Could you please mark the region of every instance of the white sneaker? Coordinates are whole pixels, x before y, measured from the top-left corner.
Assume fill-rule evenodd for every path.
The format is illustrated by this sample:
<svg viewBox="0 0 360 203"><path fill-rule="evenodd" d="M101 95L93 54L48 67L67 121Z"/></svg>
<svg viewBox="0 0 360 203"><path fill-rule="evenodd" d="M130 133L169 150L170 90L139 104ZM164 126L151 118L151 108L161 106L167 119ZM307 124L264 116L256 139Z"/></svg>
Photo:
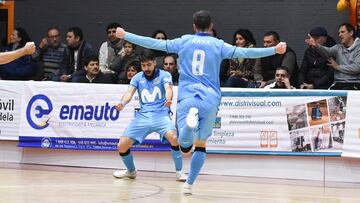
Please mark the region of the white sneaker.
<svg viewBox="0 0 360 203"><path fill-rule="evenodd" d="M125 178L131 179L135 179L137 174L136 171L136 170L132 172L130 172L127 170L118 170L114 172L113 171L113 176L116 178L122 179Z"/></svg>
<svg viewBox="0 0 360 203"><path fill-rule="evenodd" d="M176 181L183 182L185 182L187 180L188 176L186 174L181 171L176 171Z"/></svg>
<svg viewBox="0 0 360 203"><path fill-rule="evenodd" d="M198 122L198 109L194 107L190 108L189 112L186 118L186 122L188 127L191 128L195 128L197 126Z"/></svg>
<svg viewBox="0 0 360 203"><path fill-rule="evenodd" d="M185 195L192 195L192 185L191 185L186 182L185 182L183 186L182 187L182 194Z"/></svg>

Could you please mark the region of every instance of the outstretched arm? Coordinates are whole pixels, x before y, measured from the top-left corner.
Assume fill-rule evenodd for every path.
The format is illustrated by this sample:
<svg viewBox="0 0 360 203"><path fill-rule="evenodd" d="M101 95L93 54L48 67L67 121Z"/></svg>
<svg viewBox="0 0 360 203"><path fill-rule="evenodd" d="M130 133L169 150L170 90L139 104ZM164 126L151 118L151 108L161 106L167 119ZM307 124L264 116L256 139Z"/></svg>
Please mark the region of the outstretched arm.
<svg viewBox="0 0 360 203"><path fill-rule="evenodd" d="M35 51L35 46L34 42L27 42L25 46L24 47L13 51L0 53L0 64L5 64L17 59L25 55L30 55L34 53Z"/></svg>
<svg viewBox="0 0 360 203"><path fill-rule="evenodd" d="M244 48L236 47L236 48L234 52L233 58L240 58L238 57L245 58L259 58L269 56L276 54L281 54L285 53L286 49L287 46L285 42L279 42L275 47L265 48Z"/></svg>
<svg viewBox="0 0 360 203"><path fill-rule="evenodd" d="M134 86L130 85L128 89L123 96L120 103L116 105L115 104L115 108L119 111L123 110L126 104L128 104L131 100L136 91L136 88Z"/></svg>
<svg viewBox="0 0 360 203"><path fill-rule="evenodd" d="M166 40L160 40L148 37L140 36L129 32L125 32L125 30L119 27L116 30L116 37L124 39L130 42L141 46L149 49L153 49L167 52L166 44Z"/></svg>

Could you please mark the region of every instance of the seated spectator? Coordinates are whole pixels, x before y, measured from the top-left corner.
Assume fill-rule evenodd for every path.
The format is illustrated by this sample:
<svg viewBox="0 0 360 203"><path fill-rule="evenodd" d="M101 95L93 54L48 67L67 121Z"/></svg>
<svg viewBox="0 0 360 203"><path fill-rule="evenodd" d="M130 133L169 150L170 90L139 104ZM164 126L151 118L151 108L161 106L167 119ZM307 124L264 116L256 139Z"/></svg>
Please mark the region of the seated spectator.
<svg viewBox="0 0 360 203"><path fill-rule="evenodd" d="M155 50L151 50L155 53L157 66L159 67L163 67L163 59L166 54L167 56L167 53L162 51ZM164 30L158 29L159 30L155 30L152 35L152 38L163 40L167 40L168 39L166 34Z"/></svg>
<svg viewBox="0 0 360 203"><path fill-rule="evenodd" d="M0 66L0 78L4 80L29 80L35 73L35 68L32 63L32 60L31 55L25 55L13 61ZM15 28L11 35L10 40L10 44L5 48L5 52L17 50L25 46L26 43L31 41L29 36L27 32L22 28L20 27L16 27L18 28Z"/></svg>
<svg viewBox="0 0 360 203"><path fill-rule="evenodd" d="M120 53L123 48L123 40L115 37L116 29L117 27L121 27L121 25L117 23L112 23L107 26L106 30L107 34L107 41L102 43L102 44L99 51L99 58L100 68L103 73L108 74L113 74L117 75L120 74L113 71L118 68L120 61L121 63L121 55Z"/></svg>
<svg viewBox="0 0 360 203"><path fill-rule="evenodd" d="M87 57L84 61L85 68L84 66L84 68L86 72L86 75L84 76L78 76L78 81L76 82L83 83L99 83L116 84L115 78L110 75L102 73L100 70L99 65L99 61L98 56L94 56L88 56Z"/></svg>
<svg viewBox="0 0 360 203"><path fill-rule="evenodd" d="M72 27L68 29L66 38L67 42L68 50L65 57L64 63L61 68L59 76L53 78L53 80L58 81L67 82L71 81L72 82L77 82L77 76L85 76L84 63L85 58L91 55L95 55L91 45L84 40L83 35L81 28L77 27Z"/></svg>
<svg viewBox="0 0 360 203"><path fill-rule="evenodd" d="M141 68L141 66L140 61L134 60L136 61L132 61L128 66L126 70L127 70L127 84L130 84L131 79L137 74L137 73L142 71Z"/></svg>
<svg viewBox="0 0 360 203"><path fill-rule="evenodd" d="M301 67L299 71L299 83L301 89L328 89L334 81L334 72L331 67L327 66L327 57L323 56L317 52L314 48L308 47L305 51ZM327 35L326 29L322 27L317 27L313 29L308 33L312 36L317 43L323 46L330 47L334 46L336 44L334 39Z"/></svg>
<svg viewBox="0 0 360 203"><path fill-rule="evenodd" d="M355 29L350 23L344 23L339 26L339 37L340 43L334 46L330 47L323 46L316 42L316 41L310 34L310 38L305 41L307 44L314 47L316 51L317 51L325 57L328 58L327 62L328 66L334 70L334 82L329 89L342 90L360 90L360 41L358 37L357 39L355 33Z"/></svg>
<svg viewBox="0 0 360 203"><path fill-rule="evenodd" d="M264 89L295 89L292 85L291 87L290 81L288 75L288 68L283 66L278 66L275 73L275 82L272 83L264 87Z"/></svg>
<svg viewBox="0 0 360 203"><path fill-rule="evenodd" d="M36 51L33 55L33 59L38 62L38 69L40 69L40 75L42 80L50 80L55 76L59 75L61 66L64 60L66 54L67 48L65 44L61 42L60 32L58 28L53 27L48 29L47 37L43 38L40 43Z"/></svg>
<svg viewBox="0 0 360 203"><path fill-rule="evenodd" d="M174 55L169 54L164 57L163 65L163 69L168 72L171 73L173 81L173 85L178 85L179 75L177 65L177 59L175 55Z"/></svg>
<svg viewBox="0 0 360 203"><path fill-rule="evenodd" d="M136 45L131 43L127 41L124 41L123 45L123 49L120 54L121 56L120 60L117 66L113 68L115 69L114 70L117 74L119 83L122 84L127 84L127 80L126 67L133 61L138 60L138 56L135 51Z"/></svg>
<svg viewBox="0 0 360 203"><path fill-rule="evenodd" d="M238 58L236 59L228 60L224 60L221 67L221 74L226 74L222 78L225 82L224 87L240 87L244 88L251 87L256 87L256 83L254 79L254 66L257 59L246 59ZM238 29L233 36L233 45L244 48L251 48L256 46L256 42L252 34L249 30L245 29Z"/></svg>
<svg viewBox="0 0 360 203"><path fill-rule="evenodd" d="M274 76L277 66L284 66L288 68L289 78L293 86L297 86L298 82L298 67L297 63L296 54L288 45L285 54L276 54L268 57L264 57L260 59L260 63L256 63L255 68L255 74L260 75L262 79L260 81L261 83L259 88L263 88L264 86L274 82L275 80ZM269 31L265 33L263 40L264 46L266 48L276 46L280 41L280 37L278 33L274 31Z"/></svg>

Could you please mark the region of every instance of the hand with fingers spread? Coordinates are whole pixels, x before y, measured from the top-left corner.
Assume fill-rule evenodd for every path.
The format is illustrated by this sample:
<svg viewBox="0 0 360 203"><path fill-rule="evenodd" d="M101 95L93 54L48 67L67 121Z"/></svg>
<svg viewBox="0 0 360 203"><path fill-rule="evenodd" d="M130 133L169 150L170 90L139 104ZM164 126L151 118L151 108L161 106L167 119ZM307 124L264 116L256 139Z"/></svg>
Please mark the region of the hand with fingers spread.
<svg viewBox="0 0 360 203"><path fill-rule="evenodd" d="M332 68L336 70L338 70L340 67L340 65L336 62L337 61L332 58L329 58L328 61L327 65Z"/></svg>

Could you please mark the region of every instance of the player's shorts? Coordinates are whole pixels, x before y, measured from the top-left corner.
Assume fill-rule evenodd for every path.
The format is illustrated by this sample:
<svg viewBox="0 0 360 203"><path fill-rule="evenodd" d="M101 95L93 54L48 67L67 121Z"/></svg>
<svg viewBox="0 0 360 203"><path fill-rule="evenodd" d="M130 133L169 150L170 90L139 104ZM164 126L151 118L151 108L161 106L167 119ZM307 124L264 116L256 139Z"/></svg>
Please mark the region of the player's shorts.
<svg viewBox="0 0 360 203"><path fill-rule="evenodd" d="M151 133L155 132L159 133L160 137L160 141L164 144L168 142L165 137L164 137L167 132L173 130L175 131L176 129L169 115L167 114L162 114L150 112L145 113L139 112L137 112L134 119L132 120L130 124L127 128L124 133L124 136L127 137L131 138L133 140L135 145L140 144L143 142L147 135L151 134Z"/></svg>
<svg viewBox="0 0 360 203"><path fill-rule="evenodd" d="M195 98L187 98L182 100L178 102L177 107L177 127L179 133L179 137L188 136L195 136L199 140L206 140L212 135L213 125L216 119L217 114L219 109L218 106L211 103L203 100L199 97L195 95ZM186 122L186 118L190 108L195 107L199 110L199 123L197 128L192 131L193 135L182 135L182 133L190 133L188 132L179 130L187 126Z"/></svg>

